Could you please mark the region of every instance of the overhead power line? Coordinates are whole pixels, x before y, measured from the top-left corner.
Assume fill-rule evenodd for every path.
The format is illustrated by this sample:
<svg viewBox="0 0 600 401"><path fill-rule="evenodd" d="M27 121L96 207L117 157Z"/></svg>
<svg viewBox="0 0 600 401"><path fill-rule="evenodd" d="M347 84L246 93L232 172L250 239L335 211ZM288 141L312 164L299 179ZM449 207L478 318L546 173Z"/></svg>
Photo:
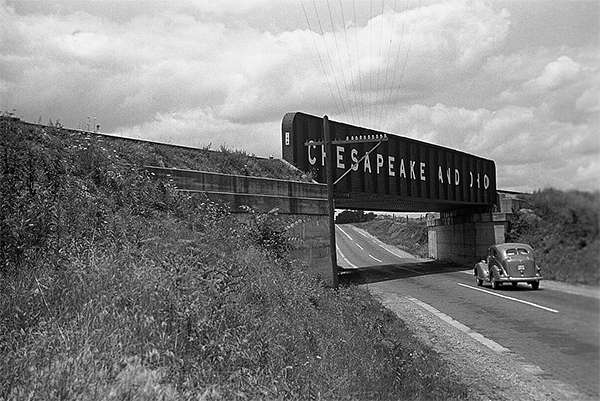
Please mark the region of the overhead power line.
<svg viewBox="0 0 600 401"><path fill-rule="evenodd" d="M352 92L354 100L354 107L356 115L356 123L359 124L361 123L361 119L356 92L356 88L353 70L352 65L352 59L348 42L348 37L343 7L342 0L339 0L339 2L344 33L346 49L346 54L347 54L350 72L350 79L352 86Z"/></svg>
<svg viewBox="0 0 600 401"><path fill-rule="evenodd" d="M392 47L395 23L396 11L397 0L394 0L392 19L390 30L390 37L389 41L387 57L384 84L384 90L382 99L383 105L379 109L380 117L380 121L384 114L384 107L387 111L385 104L387 98L388 86L387 88L388 80L388 76L390 60L390 57L392 53ZM393 85L393 80L390 84L390 86Z"/></svg>
<svg viewBox="0 0 600 401"><path fill-rule="evenodd" d="M304 13L309 30L319 59L320 64L322 68L332 99L333 99L335 108L338 115L340 112L336 99L334 95L333 90L324 65L320 52L318 48L310 22L306 9L303 2L301 1L302 8Z"/></svg>
<svg viewBox="0 0 600 401"><path fill-rule="evenodd" d="M359 95L360 103L360 108L362 113L363 119L360 124L365 124L365 112L364 103L362 97L363 90L362 81L362 76L360 64L360 60L361 56L358 39L358 29L356 13L356 7L355 0L352 1L353 7L354 25L355 39L356 45L357 63L358 67L359 87L360 91Z"/></svg>
<svg viewBox="0 0 600 401"><path fill-rule="evenodd" d="M406 55L403 66L399 84L398 85L396 93L396 98L398 97L400 93L400 89L402 85L406 68L406 67L409 57L410 50L412 42L414 35L416 25L421 4L421 0L419 0L418 7L416 12L412 30L407 49Z"/></svg>
<svg viewBox="0 0 600 401"><path fill-rule="evenodd" d="M342 58L337 38L335 26L332 14L330 5L329 0L327 0L327 6L329 14L332 30L333 35L338 57L339 64L345 91L346 99L348 103L351 116L354 124L354 112L351 104L349 95L349 91L344 70L345 70L344 66L342 62Z"/></svg>
<svg viewBox="0 0 600 401"><path fill-rule="evenodd" d="M323 28L317 9L315 0L313 0L313 6L320 30L320 34L322 38L323 42L329 61L330 66L332 71L332 73L342 108L344 115L346 111L343 99L333 64L332 58L327 45Z"/></svg>
<svg viewBox="0 0 600 401"><path fill-rule="evenodd" d="M392 77L391 87L389 93L389 97L385 104L389 105L386 108L386 115L385 120L388 121L388 115L391 108L391 102L394 91L393 88L396 81L396 77L399 61L401 57L402 45L408 12L409 0L406 0L406 4L405 8L404 17L400 38L398 45L397 54L396 59L394 65L394 69Z"/></svg>
<svg viewBox="0 0 600 401"><path fill-rule="evenodd" d="M365 29L361 30L358 23L356 1L352 0L352 10L353 22L346 21L346 16L351 14L344 9L344 0L339 0L339 9L344 39L338 37L335 17L329 0L326 3L326 9L331 27L331 34L328 39L333 41L333 46L328 40L315 0L313 0L314 18L319 31L313 30L309 13L301 0L303 12L332 98L338 114L343 114L346 119L351 119L352 123L379 130L390 129L395 113L390 114L400 98L400 92L404 80L421 4L420 0L414 16L410 37L404 47L404 34L407 29L409 15L413 14L409 9L410 0L406 0L402 25L401 29L396 27L398 0L394 0L393 8L388 7L387 16L385 0L381 0L381 13L378 19L373 9L379 5L370 0L368 17ZM361 60L362 54L367 56L368 86L363 79L365 60ZM386 23L390 23L387 53L383 54L386 37ZM354 28L354 45L350 46L349 27ZM323 56L315 36L321 36L324 52ZM378 51L374 45L374 37L378 33ZM361 50L360 43L365 44L369 45ZM356 48L356 54L352 54L351 47ZM363 40L359 42L359 33ZM395 36L400 31L399 39Z"/></svg>

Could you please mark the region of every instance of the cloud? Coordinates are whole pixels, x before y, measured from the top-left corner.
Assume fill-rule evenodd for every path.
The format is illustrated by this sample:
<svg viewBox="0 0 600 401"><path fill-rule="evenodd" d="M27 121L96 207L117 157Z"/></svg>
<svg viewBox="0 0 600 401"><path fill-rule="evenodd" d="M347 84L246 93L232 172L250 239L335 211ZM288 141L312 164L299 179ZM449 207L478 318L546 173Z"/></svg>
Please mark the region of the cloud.
<svg viewBox="0 0 600 401"><path fill-rule="evenodd" d="M507 106L497 110L478 109L472 110L460 107L449 107L438 103L435 106L413 105L405 107L397 116L395 132L400 135L452 148L493 160L497 163L499 188L517 190L555 186L561 188L584 188L588 190L600 189L597 172L600 143L597 132L584 123L577 124L549 120L534 107Z"/></svg>
<svg viewBox="0 0 600 401"><path fill-rule="evenodd" d="M239 124L220 118L212 109L197 109L183 112L165 113L158 113L152 121L134 127L121 130L118 134L134 138L141 138L168 143L174 143L197 147L207 147L218 150L222 145L229 149L243 150L251 154L255 154L259 156L278 155L282 146L279 134L280 123L265 123ZM239 146L241 141L245 146Z"/></svg>
<svg viewBox="0 0 600 401"><path fill-rule="evenodd" d="M11 47L5 42L2 61L4 71L8 71L11 79L5 84L11 87L3 94L8 101L15 100L16 107L44 114L63 112L62 118L73 123L85 115L98 115L108 129L147 121L160 111L186 110L200 103L211 107L220 103L227 95L226 87L240 72L218 62L223 58L218 49L227 40L242 41L226 32L219 24L196 24L193 18L183 15L161 15L149 17L143 15L122 24L116 24L85 13L77 13L66 16L51 15L41 16L19 16L9 12L9 24L4 26L2 33L11 42L24 45ZM75 105L86 105L84 110Z"/></svg>
<svg viewBox="0 0 600 401"><path fill-rule="evenodd" d="M37 2L0 0L0 109L14 109L28 121L61 119L62 124L76 128L95 116L103 131L198 146L223 144L263 156L280 153L280 123L285 112L301 111L317 115L328 114L332 119L408 136L497 160L500 186L507 189L533 185L526 172L535 172L539 185L550 183L563 187L599 188L591 183L598 169L600 67L597 48L587 43L581 46L538 45L525 25L513 26L526 18L512 16L524 8L480 1L437 2L412 0L392 11L391 2L341 2L331 2L331 20L326 3L291 0L252 0L94 1L68 0ZM515 33L521 34L522 46L514 49Z"/></svg>
<svg viewBox="0 0 600 401"><path fill-rule="evenodd" d="M397 95L387 88L399 85L401 77L399 66L410 46L412 59L425 61L415 69L410 63L402 82L408 93L434 90L436 85L451 80L457 69L475 68L507 34L507 15L476 3L436 4L396 13L389 10L368 20L365 26L354 26L358 48L345 48L344 33L340 24L337 32L323 32L323 37L302 28L274 34L245 25L225 23L200 14L241 17L274 5L271 1L261 0L248 2L206 2L176 1L160 13L154 12L156 4L125 20L104 18L100 12L111 14L105 8L99 9L91 2L83 2L79 10L65 13L21 14L3 4L3 20L9 21L2 30L5 55L23 54L21 58L4 59L7 99L18 108L42 114L66 113L61 118L75 124L83 115L98 115L108 130L152 120L157 113L195 109L200 105L236 122L272 121L288 110L319 110L330 101L334 78L342 90L333 92L339 99L335 113L347 118L356 113L364 93L349 93L358 90L358 63L362 62L362 78L370 83L375 94L369 97L369 102L380 103ZM316 59L313 39L326 46L333 54L325 54L334 68L326 77ZM373 37L389 37L390 46L370 47ZM69 107L68 102L87 106L85 110ZM418 22L413 35L409 35L416 17ZM65 6L69 12L75 3L66 1ZM130 2L130 7L139 6L137 2Z"/></svg>
<svg viewBox="0 0 600 401"><path fill-rule="evenodd" d="M579 74L581 70L581 64L575 62L567 56L560 56L558 59L547 64L540 76L523 84L524 89L530 88L534 91L541 92L556 90L577 80Z"/></svg>
<svg viewBox="0 0 600 401"><path fill-rule="evenodd" d="M585 90L577 100L575 104L576 108L580 110L589 114L597 114L600 110L600 103L598 100L600 93L600 88L596 85L595 87L589 88Z"/></svg>

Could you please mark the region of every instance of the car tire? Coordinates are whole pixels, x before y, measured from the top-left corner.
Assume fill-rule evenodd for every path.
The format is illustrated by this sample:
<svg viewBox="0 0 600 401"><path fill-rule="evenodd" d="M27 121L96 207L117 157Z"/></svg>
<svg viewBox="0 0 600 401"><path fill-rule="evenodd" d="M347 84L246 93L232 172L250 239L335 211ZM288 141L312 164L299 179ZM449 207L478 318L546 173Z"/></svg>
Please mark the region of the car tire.
<svg viewBox="0 0 600 401"><path fill-rule="evenodd" d="M517 287L518 283L519 282L513 282L511 283L513 288Z"/></svg>
<svg viewBox="0 0 600 401"><path fill-rule="evenodd" d="M499 288L500 284L493 276L491 279L491 283L492 289L497 290Z"/></svg>
<svg viewBox="0 0 600 401"><path fill-rule="evenodd" d="M535 281L530 283L533 290L538 290L539 288L539 283L540 285L539 281Z"/></svg>
<svg viewBox="0 0 600 401"><path fill-rule="evenodd" d="M477 279L477 286L482 286L483 284L483 280L478 278Z"/></svg>

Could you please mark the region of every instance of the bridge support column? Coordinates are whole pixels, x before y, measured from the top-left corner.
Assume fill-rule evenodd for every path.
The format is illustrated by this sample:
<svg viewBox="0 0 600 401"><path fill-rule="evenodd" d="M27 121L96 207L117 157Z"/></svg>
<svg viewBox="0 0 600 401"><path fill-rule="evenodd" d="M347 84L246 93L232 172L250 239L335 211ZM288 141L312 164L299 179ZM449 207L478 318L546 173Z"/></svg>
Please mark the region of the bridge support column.
<svg viewBox="0 0 600 401"><path fill-rule="evenodd" d="M487 253L487 249L490 245L504 243L509 221L510 213L481 213L448 212L441 214L429 215L427 223L429 251L429 258L456 263L467 266L471 266Z"/></svg>

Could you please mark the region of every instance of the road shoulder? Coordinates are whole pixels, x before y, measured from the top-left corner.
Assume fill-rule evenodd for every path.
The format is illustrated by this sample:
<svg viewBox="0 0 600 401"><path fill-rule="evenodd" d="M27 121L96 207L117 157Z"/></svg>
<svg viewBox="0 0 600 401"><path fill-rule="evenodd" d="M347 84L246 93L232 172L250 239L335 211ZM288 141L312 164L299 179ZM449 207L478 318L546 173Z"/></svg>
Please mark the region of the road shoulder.
<svg viewBox="0 0 600 401"><path fill-rule="evenodd" d="M529 363L514 352L497 352L472 337L467 330L462 330L451 324L409 298L387 291L384 282L364 286L388 308L407 324L416 337L441 355L470 388L470 399L479 400L509 400L524 399L536 401L541 400L589 399L571 386L546 377L542 369Z"/></svg>
<svg viewBox="0 0 600 401"><path fill-rule="evenodd" d="M586 285L578 285L549 280L545 280L541 282L540 287L544 287L551 290L559 291L581 296L583 296L600 300L600 288L592 286Z"/></svg>

